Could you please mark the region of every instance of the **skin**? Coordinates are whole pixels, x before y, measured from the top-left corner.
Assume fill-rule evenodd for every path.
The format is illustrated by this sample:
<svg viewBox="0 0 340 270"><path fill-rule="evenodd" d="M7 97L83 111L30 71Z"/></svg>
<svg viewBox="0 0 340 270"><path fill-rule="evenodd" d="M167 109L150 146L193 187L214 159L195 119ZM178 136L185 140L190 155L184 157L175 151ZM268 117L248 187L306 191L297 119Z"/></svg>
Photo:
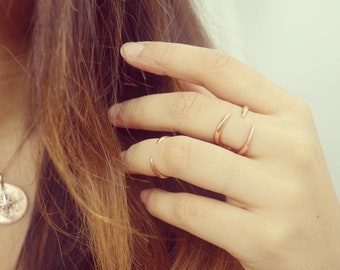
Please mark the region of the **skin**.
<svg viewBox="0 0 340 270"><path fill-rule="evenodd" d="M35 162L36 158L35 149L37 149L33 137L29 138L18 153L17 150L27 129L26 108L23 96L19 94L20 84L20 76L17 77L17 81L11 76L16 76L19 72L12 61L0 59L0 150L0 171L3 175L5 182L18 186L25 192L28 198L29 204L28 212L22 219L15 223L10 225L0 225L0 254L1 268L7 270L14 269L18 257L27 232L30 221L33 208L35 189Z"/></svg>
<svg viewBox="0 0 340 270"><path fill-rule="evenodd" d="M339 204L331 184L309 109L302 101L281 89L245 65L228 56L212 50L175 44L155 43L144 43L142 47L133 48L136 44L125 45L122 52L127 62L136 67L160 75L168 75L180 80L189 92L154 95L130 101L111 108L109 114L113 125L150 130L176 130L184 135L169 138L157 144L157 139L146 140L135 145L122 154L128 172L149 175L153 175L148 161L153 157L158 168L164 174L174 176L201 187L225 194L228 198L227 203L183 193L172 194L161 190L149 190L142 193L141 198L150 213L163 220L190 232L225 249L240 260L245 269L339 269L340 247L340 229ZM25 52L23 45L23 34L20 29L25 14L18 12L23 1L13 0L10 14L0 4L0 171L5 173L6 182L19 186L27 193L30 204L27 215L17 223L7 226L1 224L0 237L0 259L2 269L14 269L30 221L35 191L36 141L31 136L9 167L7 165L17 148L30 123L29 114L29 94L26 90ZM227 112L233 113L222 134L222 142L236 150L242 145L253 123L255 131L249 150L244 157L212 144L214 129ZM243 104L250 105L251 111L243 120L240 116Z"/></svg>
<svg viewBox="0 0 340 270"><path fill-rule="evenodd" d="M340 269L340 207L330 179L309 107L303 101L277 86L246 65L227 55L214 50L178 44L151 42L125 44L121 51L126 62L135 67L155 74L169 76L184 82L185 87L190 86L188 92L157 94L134 99L112 106L108 112L111 123L118 127L159 131L176 131L183 135L167 138L158 143L156 137L137 143L122 153L127 172L135 174L154 175L150 166L150 156L162 174L178 178L197 186L226 195L226 202L186 193L171 193L157 189L142 191L141 199L148 211L154 216L189 232L226 250L236 257L246 270L327 269ZM242 146L253 123L255 130L248 152L243 156L213 143L213 135L220 121L228 113L232 114L222 133L222 143L238 150ZM248 105L250 110L245 118L241 118L242 105Z"/></svg>
<svg viewBox="0 0 340 270"><path fill-rule="evenodd" d="M15 13L8 13L0 1L0 124L0 171L4 176L5 182L18 186L25 191L29 201L29 206L27 214L19 221L10 225L0 225L0 255L1 269L9 270L14 268L27 232L31 217L33 206L35 190L36 153L37 145L33 135L25 143L19 152L16 151L21 143L23 137L30 125L29 112L29 94L26 87L27 74L24 67L26 62L26 58L23 49L23 45L22 34L19 30L18 25L19 20ZM20 1L12 1L13 9ZM21 10L17 8L13 10Z"/></svg>

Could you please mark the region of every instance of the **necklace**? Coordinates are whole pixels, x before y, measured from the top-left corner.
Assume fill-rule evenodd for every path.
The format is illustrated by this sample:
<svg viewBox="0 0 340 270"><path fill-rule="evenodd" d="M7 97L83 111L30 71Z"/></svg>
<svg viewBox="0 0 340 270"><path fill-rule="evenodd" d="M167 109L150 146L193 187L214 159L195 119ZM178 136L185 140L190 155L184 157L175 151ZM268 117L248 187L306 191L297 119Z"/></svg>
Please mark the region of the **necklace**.
<svg viewBox="0 0 340 270"><path fill-rule="evenodd" d="M23 139L13 155L10 159L5 167L0 174L0 225L12 224L18 221L26 214L28 206L28 200L26 195L24 191L20 188L16 186L11 184L5 183L4 176L4 172L11 164L14 158L20 150L27 139L31 133L32 129L31 127L23 138Z"/></svg>
<svg viewBox="0 0 340 270"><path fill-rule="evenodd" d="M28 206L28 202L27 197L23 190L18 187L4 182L4 178L2 174L0 174L0 224L12 224L21 219L25 214L27 210Z"/></svg>

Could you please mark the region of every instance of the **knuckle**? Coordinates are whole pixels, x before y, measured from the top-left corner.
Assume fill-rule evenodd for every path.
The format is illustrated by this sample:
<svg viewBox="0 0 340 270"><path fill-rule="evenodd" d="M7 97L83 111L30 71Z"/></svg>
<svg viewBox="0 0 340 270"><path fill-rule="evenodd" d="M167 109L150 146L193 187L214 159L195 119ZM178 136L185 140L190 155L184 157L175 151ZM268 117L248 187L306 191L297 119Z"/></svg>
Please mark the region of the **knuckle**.
<svg viewBox="0 0 340 270"><path fill-rule="evenodd" d="M312 111L308 103L302 99L298 97L294 97L294 98L293 102L294 106L290 106L291 111L291 115L294 119L298 119L300 121L304 123L313 123L313 118Z"/></svg>
<svg viewBox="0 0 340 270"><path fill-rule="evenodd" d="M166 66L169 62L170 60L168 51L169 53L170 49L170 44L166 43L156 43L155 45L154 43L153 52L155 61L157 65L162 66Z"/></svg>
<svg viewBox="0 0 340 270"><path fill-rule="evenodd" d="M199 212L197 208L195 203L189 198L181 198L175 202L173 210L173 214L174 218L179 225L183 228L188 228L192 222L193 222L198 218L198 214Z"/></svg>
<svg viewBox="0 0 340 270"><path fill-rule="evenodd" d="M125 104L125 106L123 114L124 119L126 124L131 124L136 128L140 128L140 121L137 120L142 117L146 114L145 110L146 112L145 100L140 98L136 98Z"/></svg>
<svg viewBox="0 0 340 270"><path fill-rule="evenodd" d="M217 73L225 71L227 67L232 59L232 57L221 52L214 50L206 50L203 56L203 64L205 68L209 71L211 71Z"/></svg>
<svg viewBox="0 0 340 270"><path fill-rule="evenodd" d="M151 192L148 196L145 202L145 205L148 210L151 214L156 215L160 212L162 211L162 205L163 202L161 194L158 193L160 192Z"/></svg>
<svg viewBox="0 0 340 270"><path fill-rule="evenodd" d="M305 100L298 98L297 99L298 107L303 111L307 113L311 113L311 110L309 105Z"/></svg>
<svg viewBox="0 0 340 270"><path fill-rule="evenodd" d="M191 166L192 158L194 154L192 148L192 144L188 138L184 136L177 136L177 137L169 139L165 145L163 149L164 153L163 155L166 166L169 171L174 171L179 172L187 169Z"/></svg>
<svg viewBox="0 0 340 270"><path fill-rule="evenodd" d="M240 165L238 161L239 160L228 160L228 169L229 173L227 175L223 175L221 178L223 184L222 185L222 194L227 194L235 192L235 187L237 188L235 185L233 180L238 179L243 179L244 177L244 170ZM225 158L221 156L219 160L215 158L216 162L213 164L221 164L216 166L220 166L221 169L225 169L222 167L225 167L227 163Z"/></svg>
<svg viewBox="0 0 340 270"><path fill-rule="evenodd" d="M170 114L175 122L176 123L180 122L185 118L187 118L193 116L198 113L198 111L202 108L204 100L203 99L202 95L196 94L198 93L186 92L178 92L170 102L169 108Z"/></svg>
<svg viewBox="0 0 340 270"><path fill-rule="evenodd" d="M294 137L292 148L291 148L293 152L291 161L295 164L300 168L303 169L307 169L314 166L313 161L315 154L315 144L312 139L308 135L304 134L296 134Z"/></svg>
<svg viewBox="0 0 340 270"><path fill-rule="evenodd" d="M276 224L269 229L269 233L268 235L270 246L272 250L283 250L288 248L289 243L290 243L296 238L298 233L296 227L292 225L294 224L288 223L278 225Z"/></svg>
<svg viewBox="0 0 340 270"><path fill-rule="evenodd" d="M300 107L302 120L307 123L313 123L314 120L313 119L312 111L309 105L305 101L301 101L300 105L298 106Z"/></svg>
<svg viewBox="0 0 340 270"><path fill-rule="evenodd" d="M281 252L277 252L288 249L290 244L296 236L290 224L279 224L270 222L264 226L262 232L261 236L255 243L255 247L260 247L257 252L261 257L266 259L269 261L281 261Z"/></svg>

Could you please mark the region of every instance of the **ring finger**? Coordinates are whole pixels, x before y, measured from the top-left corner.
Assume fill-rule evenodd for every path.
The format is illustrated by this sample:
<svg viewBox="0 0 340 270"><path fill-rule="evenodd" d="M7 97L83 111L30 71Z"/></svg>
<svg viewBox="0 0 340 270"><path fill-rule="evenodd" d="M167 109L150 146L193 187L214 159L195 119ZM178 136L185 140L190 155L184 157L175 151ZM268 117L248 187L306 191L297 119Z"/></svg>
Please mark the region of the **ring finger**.
<svg viewBox="0 0 340 270"><path fill-rule="evenodd" d="M165 139L158 143L156 139L151 139L140 142L132 146L122 155L126 165L126 171L132 174L139 174L155 176L151 159L152 158L154 165L157 169L159 175L163 175L170 176L181 179L196 186L222 194L246 206L258 206L263 198L258 195L262 193L256 191L266 187L267 184L265 179L268 179L265 170L259 169L258 162L254 160L245 158L241 156L225 150L212 144L184 136L173 136Z"/></svg>

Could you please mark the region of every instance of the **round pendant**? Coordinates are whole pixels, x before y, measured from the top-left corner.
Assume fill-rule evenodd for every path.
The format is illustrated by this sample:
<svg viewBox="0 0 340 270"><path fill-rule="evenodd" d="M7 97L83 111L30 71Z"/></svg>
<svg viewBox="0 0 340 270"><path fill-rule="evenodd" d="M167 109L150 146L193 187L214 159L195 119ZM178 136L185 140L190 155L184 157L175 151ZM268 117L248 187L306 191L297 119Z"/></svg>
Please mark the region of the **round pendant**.
<svg viewBox="0 0 340 270"><path fill-rule="evenodd" d="M28 206L28 202L26 194L20 188L10 184L4 183L0 190L0 224L12 224L16 222L22 218L25 214L27 210Z"/></svg>

